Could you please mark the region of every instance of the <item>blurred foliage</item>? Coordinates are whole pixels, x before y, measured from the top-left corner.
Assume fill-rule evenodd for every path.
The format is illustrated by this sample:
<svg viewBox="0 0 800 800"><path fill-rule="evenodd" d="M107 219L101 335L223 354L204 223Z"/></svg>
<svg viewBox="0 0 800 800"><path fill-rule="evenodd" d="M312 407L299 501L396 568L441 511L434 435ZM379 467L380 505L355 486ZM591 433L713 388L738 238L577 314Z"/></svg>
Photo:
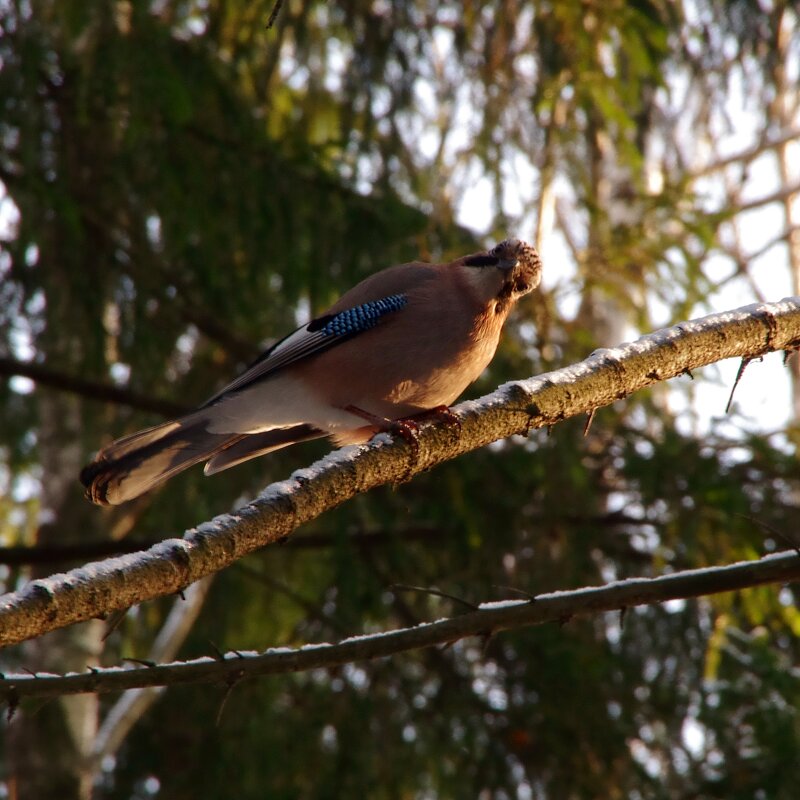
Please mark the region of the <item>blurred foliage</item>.
<svg viewBox="0 0 800 800"><path fill-rule="evenodd" d="M729 213L709 213L681 159L665 146L661 191L649 190L645 166L651 142L670 127L659 109L675 71L703 86L698 126L727 91L731 65L744 65L749 89L767 93L766 68L783 4L700 2L696 21L673 2L468 2L285 2L271 31L265 27L272 0L46 0L30 2L0 2L0 179L7 195L0 267L0 353L187 404L203 401L258 350L367 274L396 261L453 256L526 227L554 181L570 186L574 270L547 263L550 290L521 303L497 359L471 393L583 357L601 337L586 298L612 300L620 318L647 328L656 302L678 320L689 315L715 286L707 265ZM761 589L526 630L372 663L223 687L171 688L135 728L96 787L97 798L148 798L156 778L163 798L487 797L551 798L795 797L800 735L796 591L788 587ZM473 602L507 596L509 586L535 593L748 558L786 545L777 534L796 528L800 468L779 434L696 437L682 434L660 387L599 413L587 438L578 420L487 448L397 488L373 491L305 527L287 546L269 548L221 574L182 654L320 642L458 613L458 603L391 585L435 586ZM103 513L81 502L70 459L49 459L53 408L66 408L51 389L3 379L0 383L0 536L5 544L125 535L166 537L211 517L327 451L323 443L300 446L207 480L196 469L132 506ZM81 397L70 400L78 421L61 433L86 459L101 443L156 421L154 415ZM144 656L170 605L165 601L141 606L108 641L105 662ZM479 237L458 224L462 201L479 184L486 228ZM40 517L40 488L66 481L60 504ZM26 577L17 570L4 575L7 589ZM573 315L561 309L574 296L583 304ZM515 211L506 200L510 189L522 194Z"/></svg>

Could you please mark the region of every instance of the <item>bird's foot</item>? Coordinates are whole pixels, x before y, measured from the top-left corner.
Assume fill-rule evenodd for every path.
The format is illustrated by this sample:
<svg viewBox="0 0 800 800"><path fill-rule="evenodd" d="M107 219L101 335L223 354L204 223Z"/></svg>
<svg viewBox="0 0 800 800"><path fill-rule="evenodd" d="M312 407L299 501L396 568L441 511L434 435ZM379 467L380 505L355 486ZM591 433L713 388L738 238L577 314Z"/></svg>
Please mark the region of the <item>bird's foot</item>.
<svg viewBox="0 0 800 800"><path fill-rule="evenodd" d="M421 416L427 415L432 417L444 424L456 430L460 436L462 428L461 419L446 405L439 405L420 415Z"/></svg>
<svg viewBox="0 0 800 800"><path fill-rule="evenodd" d="M410 480L419 460L419 426L413 419L401 419L399 420L391 421L388 432L398 435L408 443L411 449L405 473L401 477L397 483L403 483Z"/></svg>
<svg viewBox="0 0 800 800"><path fill-rule="evenodd" d="M403 483L409 481L419 460L419 425L415 420L408 418L404 419L392 420L374 415L355 406L347 406L346 410L368 421L380 431L399 436L405 440L410 447L410 453L406 471L396 483Z"/></svg>

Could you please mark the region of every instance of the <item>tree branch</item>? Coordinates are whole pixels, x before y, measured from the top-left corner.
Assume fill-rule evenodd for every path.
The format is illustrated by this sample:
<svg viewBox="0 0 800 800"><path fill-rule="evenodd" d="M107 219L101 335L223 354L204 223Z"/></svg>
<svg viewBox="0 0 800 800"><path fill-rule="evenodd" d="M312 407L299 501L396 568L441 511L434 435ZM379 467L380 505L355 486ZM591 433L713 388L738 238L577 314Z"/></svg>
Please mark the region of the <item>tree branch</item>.
<svg viewBox="0 0 800 800"><path fill-rule="evenodd" d="M0 565L12 566L57 565L72 562L85 562L89 560L145 550L159 543L163 540L126 538L121 539L80 542L61 545L0 546ZM342 539L355 546L362 548L376 547L399 541L405 543L421 540L427 546L434 544L446 544L456 531L445 527L421 524L415 526L375 530L369 529L348 530L343 534L338 531L321 531L303 534L281 542L281 547L300 550L328 548L337 545ZM579 524L597 527L650 526L656 524L646 518L617 511L604 514L551 514L546 517L547 521L573 525ZM532 515L528 518L533 524L543 521L544 517Z"/></svg>
<svg viewBox="0 0 800 800"><path fill-rule="evenodd" d="M696 597L800 578L800 559L795 552L783 552L756 560L723 566L690 570L654 578L635 578L610 583L604 586L543 594L528 600L509 600L481 604L478 609L458 616L383 633L352 637L333 644L307 645L299 649L273 648L262 653L240 652L154 666L100 669L78 674L4 675L0 681L0 698L14 708L23 697L47 697L90 692L106 692L137 688L196 683L215 683L231 685L246 677L280 674L335 666L356 661L385 657L407 651L447 644L472 636L489 636L506 630L552 622L563 623L578 617L671 600Z"/></svg>
<svg viewBox="0 0 800 800"><path fill-rule="evenodd" d="M269 486L257 499L231 514L225 514L186 532L183 539L168 539L144 552L123 556L29 583L21 591L0 597L0 645L13 644L49 631L181 590L202 577L222 569L248 553L289 536L297 527L356 495L383 484L393 483L499 439L541 427L550 427L563 420L612 403L650 385L729 357L754 358L772 351L793 350L800 346L800 296L771 304L756 304L667 328L620 347L597 351L581 363L534 378L508 383L480 400L460 404L455 410L461 422L460 431L451 426L427 424L421 427L416 454L405 441L380 434L368 445L343 448L281 482Z"/></svg>
<svg viewBox="0 0 800 800"><path fill-rule="evenodd" d="M794 183L796 184L784 186L769 194L759 198L737 204L734 207L736 214L756 209L774 202L784 202L788 199L800 194L800 183Z"/></svg>
<svg viewBox="0 0 800 800"><path fill-rule="evenodd" d="M723 169L733 164L748 164L766 152L780 148L786 144L800 139L800 130L788 130L778 136L763 140L744 150L723 157L719 157L710 163L691 171L690 178L695 179Z"/></svg>
<svg viewBox="0 0 800 800"><path fill-rule="evenodd" d="M0 375L27 377L39 385L73 393L97 401L129 406L140 410L154 412L169 418L179 416L191 410L184 405L167 400L155 398L104 382L90 380L57 370L45 365L0 356Z"/></svg>

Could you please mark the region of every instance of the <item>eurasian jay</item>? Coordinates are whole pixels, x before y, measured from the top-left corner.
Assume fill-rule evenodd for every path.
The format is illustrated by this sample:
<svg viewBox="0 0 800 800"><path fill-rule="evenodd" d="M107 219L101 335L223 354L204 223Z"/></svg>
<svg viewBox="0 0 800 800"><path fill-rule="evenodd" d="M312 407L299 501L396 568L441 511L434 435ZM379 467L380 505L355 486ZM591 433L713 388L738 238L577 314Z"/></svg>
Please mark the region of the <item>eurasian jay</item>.
<svg viewBox="0 0 800 800"><path fill-rule="evenodd" d="M367 442L377 431L397 430L402 420L449 406L482 372L494 356L502 328L516 300L540 285L541 261L533 246L512 238L487 251L462 257L446 264L410 263L390 267L363 280L339 299L329 310L270 347L241 375L189 415L118 439L101 450L79 475L87 496L93 503L114 505L133 499L190 466L205 461L206 476L288 445L329 435L337 445Z"/></svg>

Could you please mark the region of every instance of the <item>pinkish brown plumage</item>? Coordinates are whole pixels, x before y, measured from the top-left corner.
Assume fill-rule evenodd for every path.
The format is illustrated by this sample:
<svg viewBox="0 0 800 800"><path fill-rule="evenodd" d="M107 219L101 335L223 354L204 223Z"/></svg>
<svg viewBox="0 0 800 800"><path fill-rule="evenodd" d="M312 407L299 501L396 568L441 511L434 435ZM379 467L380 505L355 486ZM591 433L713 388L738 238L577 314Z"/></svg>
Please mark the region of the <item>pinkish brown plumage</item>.
<svg viewBox="0 0 800 800"><path fill-rule="evenodd" d="M247 371L194 412L182 418L130 435L103 448L81 474L88 499L101 504L116 504L130 500L194 464L205 461L208 475L268 452L301 441L328 435L338 444L363 442L392 423L452 403L481 373L493 358L506 318L517 299L539 285L542 265L534 247L517 240L508 240L491 249L437 265L418 262L396 266L370 276L341 297L325 314L300 328L272 347Z"/></svg>

